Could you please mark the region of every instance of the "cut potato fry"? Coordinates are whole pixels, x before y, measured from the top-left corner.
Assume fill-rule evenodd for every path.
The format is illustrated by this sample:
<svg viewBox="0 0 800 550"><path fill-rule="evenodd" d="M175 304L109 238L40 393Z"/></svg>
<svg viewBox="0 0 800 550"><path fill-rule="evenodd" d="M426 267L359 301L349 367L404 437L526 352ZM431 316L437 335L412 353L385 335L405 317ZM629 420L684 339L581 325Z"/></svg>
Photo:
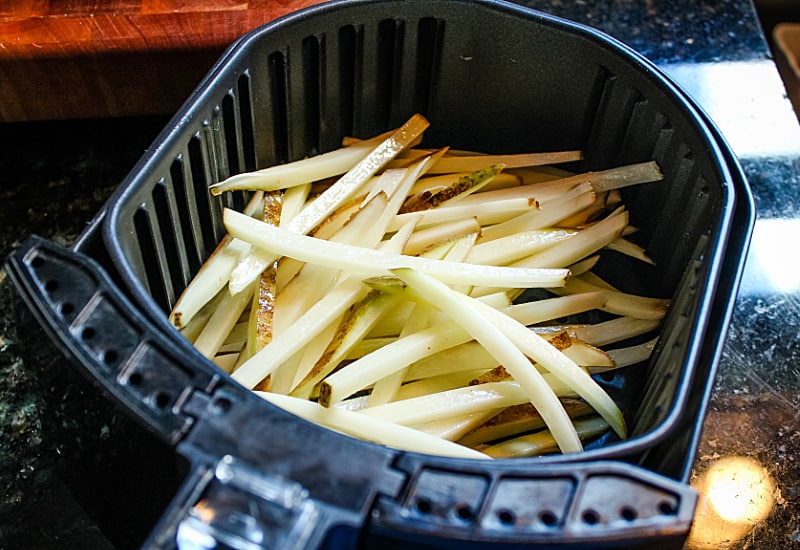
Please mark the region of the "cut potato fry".
<svg viewBox="0 0 800 550"><path fill-rule="evenodd" d="M277 165L258 171L234 175L221 182L209 186L212 194L217 195L226 191L237 190L279 190L302 185L315 181L342 174L350 170L366 157L374 148L391 135L391 131L383 134L343 148L290 163Z"/></svg>
<svg viewBox="0 0 800 550"><path fill-rule="evenodd" d="M490 318L484 316L487 310L500 316L504 315L480 302L455 291L433 278L409 268L393 269L394 273L427 299L443 310L511 372L514 378L524 390L528 398L541 414L563 453L580 452L582 448L571 421L555 395L537 370L533 368L520 350L509 340L506 332ZM322 392L326 388L323 383ZM526 330L523 325L517 325Z"/></svg>
<svg viewBox="0 0 800 550"><path fill-rule="evenodd" d="M547 165L565 163L582 159L582 151L563 151L548 153L528 153L512 155L453 156L440 159L432 168L431 173L435 174L455 172L472 172L481 169L490 164L503 164L510 168Z"/></svg>
<svg viewBox="0 0 800 550"><path fill-rule="evenodd" d="M475 448L479 445L511 437L527 432L544 428L545 424L541 416L531 404L524 404L506 408L493 416L484 423L476 427L458 440L460 444ZM594 411L589 405L580 400L568 398L562 398L565 409L572 419L590 414Z"/></svg>
<svg viewBox="0 0 800 550"><path fill-rule="evenodd" d="M488 284L496 287L507 286L522 288L564 286L569 273L567 269L531 268L524 267L519 269L496 266L484 266L473 264L428 260L420 257L386 253L379 250L354 247L305 236L260 222L227 208L224 212L224 223L232 234L269 253L273 257L284 255L304 261L334 268L342 267L363 277L378 277L390 274L390 269L405 266L410 266L432 275L447 283L460 284Z"/></svg>
<svg viewBox="0 0 800 550"><path fill-rule="evenodd" d="M416 452L463 458L486 459L484 454L440 438L429 435L419 431L365 416L358 413L343 410L326 408L309 401L279 394L262 392L257 392L262 398L302 418L347 434L392 447Z"/></svg>
<svg viewBox="0 0 800 550"><path fill-rule="evenodd" d="M483 188L495 178L504 168L504 164L496 164L478 170L472 173L460 177L448 185L432 190L427 190L411 195L405 200L399 213L413 212L437 207L443 204L451 204L456 201Z"/></svg>
<svg viewBox="0 0 800 550"><path fill-rule="evenodd" d="M490 446L481 448L482 451L493 458L517 458L537 455L556 450L556 440L549 430L544 430L536 433L515 438ZM575 429L581 439L587 439L601 434L607 430L609 425L602 417L579 419L575 421Z"/></svg>
<svg viewBox="0 0 800 550"><path fill-rule="evenodd" d="M304 235L312 230L328 216L349 199L381 168L392 158L416 140L429 125L421 115L415 115L402 126L386 138L354 166L338 181L298 213L285 228L289 231ZM277 255L261 251L250 254L247 261L237 266L231 274L230 283L231 292L235 294L243 289L258 277L265 267L277 258Z"/></svg>
<svg viewBox="0 0 800 550"><path fill-rule="evenodd" d="M223 288L240 259L250 252L252 246L226 235L183 292L173 307L169 317L170 322L178 329L185 327L191 320L193 316ZM264 192L254 194L242 214L248 216L256 215L263 210L264 198Z"/></svg>
<svg viewBox="0 0 800 550"><path fill-rule="evenodd" d="M538 208L538 204L533 196L491 201L487 201L476 204L465 204L457 202L453 205L443 205L437 208L413 212L409 212L397 215L388 227L389 232L395 230L412 218L419 218L418 227L424 227L469 218L476 218L482 225L500 223L520 214Z"/></svg>

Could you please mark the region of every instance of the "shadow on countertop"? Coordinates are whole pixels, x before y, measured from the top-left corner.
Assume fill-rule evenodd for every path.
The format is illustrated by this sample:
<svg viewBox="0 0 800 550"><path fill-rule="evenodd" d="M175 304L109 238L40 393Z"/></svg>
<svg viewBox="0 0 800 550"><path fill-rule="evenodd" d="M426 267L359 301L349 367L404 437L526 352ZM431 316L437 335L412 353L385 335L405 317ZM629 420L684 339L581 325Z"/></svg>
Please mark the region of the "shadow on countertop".
<svg viewBox="0 0 800 550"><path fill-rule="evenodd" d="M151 527L163 505L128 507L144 477L155 475L137 467L156 446L143 444L141 429L117 413L81 380L67 379L77 372L59 367L63 358L27 314L4 271L0 270L0 549L92 548L97 550L130 547L138 545L136 526ZM0 125L0 221L0 251L5 259L25 237L34 233L64 244L71 244L164 127L167 117L154 117L99 120L52 121ZM128 532L102 533L94 520L110 514L128 514ZM169 496L175 492L173 485L165 483ZM113 478L110 473L123 471L126 475ZM127 448L121 452L115 448L120 445ZM87 504L96 508L87 512Z"/></svg>

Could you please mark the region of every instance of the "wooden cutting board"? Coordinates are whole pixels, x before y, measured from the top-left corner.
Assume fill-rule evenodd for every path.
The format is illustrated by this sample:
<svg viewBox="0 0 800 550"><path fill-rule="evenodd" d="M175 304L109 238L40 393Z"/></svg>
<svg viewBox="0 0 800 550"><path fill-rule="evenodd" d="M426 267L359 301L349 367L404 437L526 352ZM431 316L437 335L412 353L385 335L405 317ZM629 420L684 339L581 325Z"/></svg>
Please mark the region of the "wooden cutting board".
<svg viewBox="0 0 800 550"><path fill-rule="evenodd" d="M0 122L158 114L169 114L177 109L226 48L241 35L264 23L307 6L318 4L322 0L114 0L110 1L60 0L0 0Z"/></svg>

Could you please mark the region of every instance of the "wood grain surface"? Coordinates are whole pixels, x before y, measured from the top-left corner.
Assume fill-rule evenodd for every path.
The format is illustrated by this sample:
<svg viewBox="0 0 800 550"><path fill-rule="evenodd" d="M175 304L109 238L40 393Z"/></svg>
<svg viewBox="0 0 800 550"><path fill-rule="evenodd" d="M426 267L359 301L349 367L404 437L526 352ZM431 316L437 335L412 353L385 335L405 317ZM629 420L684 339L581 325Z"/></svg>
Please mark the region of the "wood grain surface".
<svg viewBox="0 0 800 550"><path fill-rule="evenodd" d="M229 44L249 30L283 15L322 2L318 0L138 0L89 1L77 0L0 0L0 122L73 118L106 117L171 113L176 110Z"/></svg>

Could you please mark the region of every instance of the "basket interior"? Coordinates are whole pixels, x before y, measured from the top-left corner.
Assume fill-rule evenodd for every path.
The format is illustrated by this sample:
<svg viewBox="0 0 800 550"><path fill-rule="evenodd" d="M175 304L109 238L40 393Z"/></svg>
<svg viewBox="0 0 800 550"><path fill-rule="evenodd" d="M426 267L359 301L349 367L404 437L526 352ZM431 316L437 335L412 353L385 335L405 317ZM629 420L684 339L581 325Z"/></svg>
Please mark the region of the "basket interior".
<svg viewBox="0 0 800 550"><path fill-rule="evenodd" d="M163 317L225 232L220 219L223 207L242 208L244 194L209 195L207 186L234 174L337 148L343 135L367 137L397 126L417 111L432 121L425 143L498 153L574 149L584 150L584 160L566 168L581 172L656 159L665 175L665 181L624 190L624 199L639 232L633 237L656 262L655 268L617 256L603 262L608 268L602 275L623 290L674 299L651 363L600 379L613 395L623 400L633 437L659 432L679 411L689 379L697 373L692 358L702 343L703 321L715 280L714 268L724 248L725 230L721 220L730 200L724 170L699 121L663 81L624 50L592 34L532 13L497 4L411 1L343 4L334 12L321 8L260 29L237 44L204 81L140 167L131 174L113 203L103 237L128 291L142 307Z"/></svg>

